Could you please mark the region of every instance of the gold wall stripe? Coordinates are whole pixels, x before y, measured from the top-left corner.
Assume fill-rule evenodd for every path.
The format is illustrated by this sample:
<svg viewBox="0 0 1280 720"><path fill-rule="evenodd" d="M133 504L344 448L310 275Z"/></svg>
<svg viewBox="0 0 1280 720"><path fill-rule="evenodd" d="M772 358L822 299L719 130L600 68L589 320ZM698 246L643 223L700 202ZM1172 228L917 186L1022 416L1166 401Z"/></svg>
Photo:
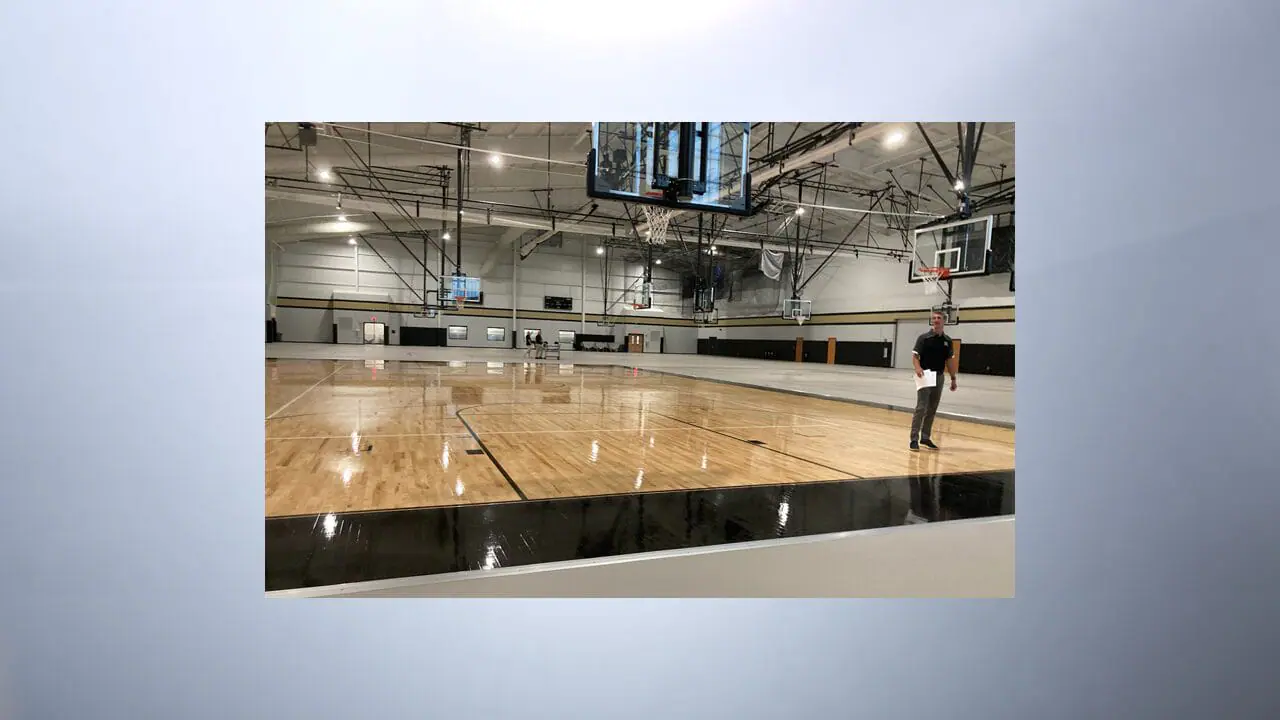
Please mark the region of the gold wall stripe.
<svg viewBox="0 0 1280 720"><path fill-rule="evenodd" d="M277 299L277 307L350 311L414 313L420 311L420 306L413 304L283 297ZM891 324L901 321L928 321L930 310L903 310L850 313L819 314L806 321L805 325L844 325ZM1016 309L1012 306L963 308L959 312L960 322L1014 322ZM758 327L791 325L795 321L779 317L758 317L721 318L718 323L705 327ZM699 327L692 319L628 316L618 320L618 324L656 326ZM580 312L521 310L517 312L517 319L575 322L583 319ZM511 308L464 307L461 313L455 311L441 312L443 316L461 316L511 318ZM594 324L601 320L601 315L588 313L585 321Z"/></svg>

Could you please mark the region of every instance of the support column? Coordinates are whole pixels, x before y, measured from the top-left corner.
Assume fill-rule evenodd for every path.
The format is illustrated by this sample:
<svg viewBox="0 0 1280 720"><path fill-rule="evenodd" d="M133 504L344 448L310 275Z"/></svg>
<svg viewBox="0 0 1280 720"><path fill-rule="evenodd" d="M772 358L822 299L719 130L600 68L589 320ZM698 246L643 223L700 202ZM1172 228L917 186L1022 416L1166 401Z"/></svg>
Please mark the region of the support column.
<svg viewBox="0 0 1280 720"><path fill-rule="evenodd" d="M837 341L835 337L827 337L827 364L835 364Z"/></svg>
<svg viewBox="0 0 1280 720"><path fill-rule="evenodd" d="M802 337L796 337L795 356L795 362L803 362L804 338Z"/></svg>
<svg viewBox="0 0 1280 720"><path fill-rule="evenodd" d="M353 246L354 264L355 292L360 292L359 246L358 244Z"/></svg>
<svg viewBox="0 0 1280 720"><path fill-rule="evenodd" d="M517 241L512 243L513 260L512 291L511 301L512 309L512 348L517 349L521 346L518 339L518 306L519 300L518 277L518 270L520 247L520 243Z"/></svg>
<svg viewBox="0 0 1280 720"><path fill-rule="evenodd" d="M586 329L585 294L585 272L586 250L587 242L584 237L581 241L580 267L581 273L581 280L579 302L581 317L579 334L585 334Z"/></svg>

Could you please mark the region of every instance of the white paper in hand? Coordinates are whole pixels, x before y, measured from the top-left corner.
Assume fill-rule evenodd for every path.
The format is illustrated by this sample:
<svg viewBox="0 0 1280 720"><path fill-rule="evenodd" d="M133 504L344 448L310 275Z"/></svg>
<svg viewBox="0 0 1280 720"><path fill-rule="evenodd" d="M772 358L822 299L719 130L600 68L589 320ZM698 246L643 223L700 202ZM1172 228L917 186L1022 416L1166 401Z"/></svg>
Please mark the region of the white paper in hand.
<svg viewBox="0 0 1280 720"><path fill-rule="evenodd" d="M922 389L935 387L936 381L936 372L929 370L922 370L922 376L915 376L915 384L917 391Z"/></svg>

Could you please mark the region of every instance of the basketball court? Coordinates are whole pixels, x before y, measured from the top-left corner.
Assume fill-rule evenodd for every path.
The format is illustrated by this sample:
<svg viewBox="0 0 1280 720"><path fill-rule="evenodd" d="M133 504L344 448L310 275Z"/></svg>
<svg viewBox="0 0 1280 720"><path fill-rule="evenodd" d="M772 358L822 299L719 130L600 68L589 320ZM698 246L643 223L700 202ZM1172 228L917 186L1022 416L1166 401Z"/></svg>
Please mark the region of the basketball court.
<svg viewBox="0 0 1280 720"><path fill-rule="evenodd" d="M306 596L433 578L468 579L637 558L658 559L804 539L859 543L860 533L1013 520L1014 450L1011 124L765 123L274 123L267 127L267 332L265 416L266 590ZM944 392L932 432L937 451L907 448L916 400L910 350L935 313L942 317L959 370L957 391Z"/></svg>

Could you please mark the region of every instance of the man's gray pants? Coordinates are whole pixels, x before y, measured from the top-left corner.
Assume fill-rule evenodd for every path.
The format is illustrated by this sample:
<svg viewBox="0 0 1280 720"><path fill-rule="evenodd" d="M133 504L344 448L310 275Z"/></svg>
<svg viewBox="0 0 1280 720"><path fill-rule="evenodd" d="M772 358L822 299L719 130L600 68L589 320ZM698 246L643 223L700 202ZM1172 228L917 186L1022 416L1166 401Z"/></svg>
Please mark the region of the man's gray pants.
<svg viewBox="0 0 1280 720"><path fill-rule="evenodd" d="M932 427L941 396L945 377L945 371L937 371L935 386L931 388L923 388L917 391L917 400L911 427L911 441L930 440Z"/></svg>

